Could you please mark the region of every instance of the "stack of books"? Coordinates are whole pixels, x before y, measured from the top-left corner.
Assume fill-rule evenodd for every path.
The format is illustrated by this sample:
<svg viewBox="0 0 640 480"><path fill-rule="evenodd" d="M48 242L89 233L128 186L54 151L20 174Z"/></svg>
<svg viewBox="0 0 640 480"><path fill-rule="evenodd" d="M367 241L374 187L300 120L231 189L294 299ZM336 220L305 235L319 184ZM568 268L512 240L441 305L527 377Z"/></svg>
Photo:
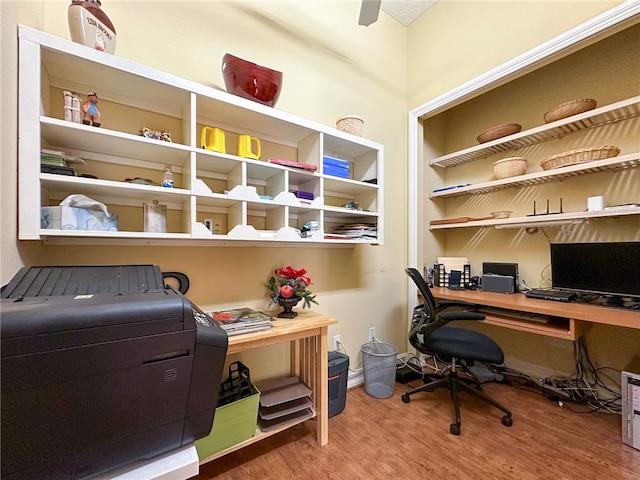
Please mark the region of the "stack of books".
<svg viewBox="0 0 640 480"><path fill-rule="evenodd" d="M246 307L236 309L232 309L210 313L211 317L219 324L222 329L226 331L228 336L230 336L267 330L271 327L272 317L262 312Z"/></svg>
<svg viewBox="0 0 640 480"><path fill-rule="evenodd" d="M84 160L78 157L70 156L66 155L64 152L41 149L41 173L51 173L72 176L76 176L76 172L74 166L71 164L87 164Z"/></svg>
<svg viewBox="0 0 640 480"><path fill-rule="evenodd" d="M336 226L332 232L336 235L342 235L347 238L370 239L377 239L377 225L373 223L372 224L362 223L356 223L354 224L347 224Z"/></svg>

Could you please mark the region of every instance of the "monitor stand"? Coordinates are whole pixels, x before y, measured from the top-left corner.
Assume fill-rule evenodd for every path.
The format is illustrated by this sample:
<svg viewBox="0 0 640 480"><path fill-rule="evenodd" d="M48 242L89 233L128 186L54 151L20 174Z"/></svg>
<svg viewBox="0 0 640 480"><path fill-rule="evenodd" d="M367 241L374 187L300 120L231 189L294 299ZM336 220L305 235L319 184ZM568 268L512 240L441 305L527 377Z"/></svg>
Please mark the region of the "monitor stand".
<svg viewBox="0 0 640 480"><path fill-rule="evenodd" d="M601 296L593 300L592 304L593 303L598 305L607 306L619 307L623 306L623 297L615 295L607 295L605 296Z"/></svg>

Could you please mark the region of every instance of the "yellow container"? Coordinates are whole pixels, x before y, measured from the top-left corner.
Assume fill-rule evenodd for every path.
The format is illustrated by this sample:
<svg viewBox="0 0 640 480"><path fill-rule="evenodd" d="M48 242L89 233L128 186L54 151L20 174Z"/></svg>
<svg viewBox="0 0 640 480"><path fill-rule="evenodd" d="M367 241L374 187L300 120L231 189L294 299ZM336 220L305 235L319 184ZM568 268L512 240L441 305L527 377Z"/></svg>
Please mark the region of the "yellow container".
<svg viewBox="0 0 640 480"><path fill-rule="evenodd" d="M253 437L256 431L260 392L255 386L251 385L252 394L250 396L220 407L216 408L212 428L209 435L194 442L200 461L217 453L240 443Z"/></svg>

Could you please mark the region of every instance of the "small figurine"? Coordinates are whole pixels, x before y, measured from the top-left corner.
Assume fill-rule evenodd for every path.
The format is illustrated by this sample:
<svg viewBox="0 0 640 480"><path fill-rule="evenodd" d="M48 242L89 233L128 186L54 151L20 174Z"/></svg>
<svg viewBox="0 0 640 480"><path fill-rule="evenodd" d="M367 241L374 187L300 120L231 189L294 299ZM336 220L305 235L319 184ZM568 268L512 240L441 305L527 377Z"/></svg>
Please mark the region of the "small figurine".
<svg viewBox="0 0 640 480"><path fill-rule="evenodd" d="M172 143L171 134L170 129L165 129L161 131L156 129L152 129L148 127L144 126L139 132L140 136L147 138L159 140Z"/></svg>
<svg viewBox="0 0 640 480"><path fill-rule="evenodd" d="M160 136L160 140L167 142L172 143L171 134L170 130L166 129L164 130L163 130Z"/></svg>
<svg viewBox="0 0 640 480"><path fill-rule="evenodd" d="M97 107L98 98L96 92L92 92L87 95L87 100L83 103L82 108L84 115L83 120L83 124L87 125L91 125L99 128L101 124L100 119L100 114Z"/></svg>

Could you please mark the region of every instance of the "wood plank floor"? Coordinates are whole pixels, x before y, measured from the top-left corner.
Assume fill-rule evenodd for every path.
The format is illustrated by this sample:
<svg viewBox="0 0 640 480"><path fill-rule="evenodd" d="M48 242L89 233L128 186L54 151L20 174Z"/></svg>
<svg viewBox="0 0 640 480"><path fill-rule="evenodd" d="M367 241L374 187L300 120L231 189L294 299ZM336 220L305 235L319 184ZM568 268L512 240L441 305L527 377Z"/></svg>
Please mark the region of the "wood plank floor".
<svg viewBox="0 0 640 480"><path fill-rule="evenodd" d="M318 479L431 479L444 480L463 479L636 480L640 479L640 451L621 443L621 416L601 413L575 413L535 393L500 384L486 384L483 390L512 410L514 422L512 427L504 427L500 421L502 414L497 409L461 393L462 432L460 437L449 434L452 411L447 390L413 395L409 404L404 404L399 396L407 389L406 385L396 384L395 394L389 399L372 398L360 387L348 391L345 411L329 420L329 444L321 448L315 442L315 421L309 421L231 454L201 466L197 480Z"/></svg>

